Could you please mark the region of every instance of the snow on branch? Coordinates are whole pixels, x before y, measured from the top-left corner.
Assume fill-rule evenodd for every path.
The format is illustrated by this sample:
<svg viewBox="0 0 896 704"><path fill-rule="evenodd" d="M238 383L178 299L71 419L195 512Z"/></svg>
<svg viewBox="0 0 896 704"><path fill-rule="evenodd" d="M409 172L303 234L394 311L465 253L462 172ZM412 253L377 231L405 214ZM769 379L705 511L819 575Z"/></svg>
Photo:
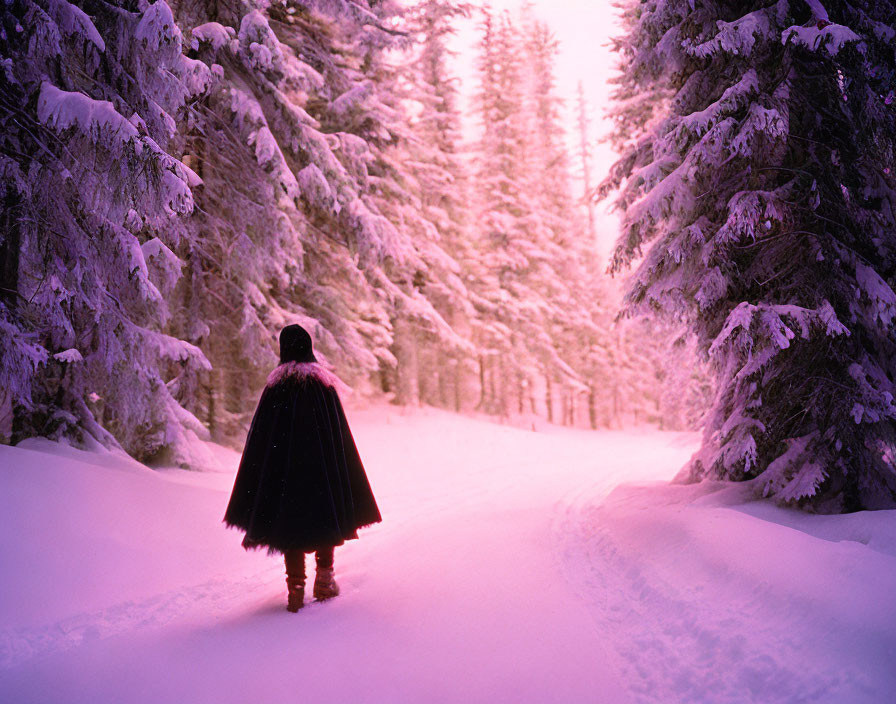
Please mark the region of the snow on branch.
<svg viewBox="0 0 896 704"><path fill-rule="evenodd" d="M874 269L856 260L856 281L859 287L859 294L864 296L871 304L873 316L882 326L889 328L896 316L896 295L892 289Z"/></svg>
<svg viewBox="0 0 896 704"><path fill-rule="evenodd" d="M786 502L799 500L800 498L813 496L819 486L827 476L822 464L817 459L813 451L813 443L818 437L817 430L800 437L786 440L786 450L769 464L762 476L762 496L774 495Z"/></svg>
<svg viewBox="0 0 896 704"><path fill-rule="evenodd" d="M314 164L307 164L296 176L300 194L303 200L316 210L337 214L341 208L332 191L328 182L318 167Z"/></svg>
<svg viewBox="0 0 896 704"><path fill-rule="evenodd" d="M751 350L758 336L770 342L780 350L788 348L791 340L795 339L798 330L801 338L808 339L813 326L819 327L828 336L833 337L850 334L849 330L839 320L829 302L825 300L817 309L812 309L790 304L775 304L742 302L730 312L721 331L713 341L709 349L710 355L717 355L724 349L732 347Z"/></svg>
<svg viewBox="0 0 896 704"><path fill-rule="evenodd" d="M170 6L163 0L158 0L146 9L135 30L134 37L149 51L156 55L158 61L166 66L170 66L177 62L182 54L182 33L175 21Z"/></svg>
<svg viewBox="0 0 896 704"><path fill-rule="evenodd" d="M83 357L79 351L75 348L70 348L55 354L54 353L53 358L58 361L65 363L75 363L83 361Z"/></svg>
<svg viewBox="0 0 896 704"><path fill-rule="evenodd" d="M687 153L682 163L660 181L643 196L628 207L625 220L628 227L632 223L654 223L677 214L689 212L693 207L695 200L694 190L691 182L694 174L703 166L715 164L727 153L730 138L736 127L736 121L729 117L710 128Z"/></svg>
<svg viewBox="0 0 896 704"><path fill-rule="evenodd" d="M102 135L111 134L123 140L138 137L138 132L135 126L119 113L115 109L111 102L103 100L95 100L82 93L65 91L45 81L41 85L38 101L38 118L42 123L61 131L70 127L76 127L93 141L97 143Z"/></svg>
<svg viewBox="0 0 896 704"><path fill-rule="evenodd" d="M198 50L201 42L205 42L209 43L213 50L217 52L229 43L237 36L234 27L224 26L217 22L209 22L193 28L190 34L191 38L190 45L192 49Z"/></svg>
<svg viewBox="0 0 896 704"><path fill-rule="evenodd" d="M158 237L154 237L140 245L144 259L150 270L150 274L159 289L167 293L172 290L180 278L184 262L168 247Z"/></svg>
<svg viewBox="0 0 896 704"><path fill-rule="evenodd" d="M48 7L48 13L65 34L79 36L93 44L101 52L105 52L105 43L91 19L84 11L65 0L50 0Z"/></svg>
<svg viewBox="0 0 896 704"><path fill-rule="evenodd" d="M308 0L308 5L327 14L349 17L362 26L371 26L387 34L395 36L406 36L407 32L399 29L385 26L377 15L369 9L352 0Z"/></svg>
<svg viewBox="0 0 896 704"><path fill-rule="evenodd" d="M728 87L718 99L702 110L693 112L681 118L676 129L672 131L666 139L680 151L686 143L685 132L700 137L724 116L738 109L749 102L759 92L758 77L755 70L751 68L746 71L737 82Z"/></svg>
<svg viewBox="0 0 896 704"><path fill-rule="evenodd" d="M160 194L161 201L166 212L170 214L188 214L192 212L194 205L193 196L189 186L185 181L172 171L166 169L162 172Z"/></svg>
<svg viewBox="0 0 896 704"><path fill-rule="evenodd" d="M299 195L298 183L269 126L261 105L255 97L246 91L233 87L230 91L230 108L234 115L236 123L245 139L247 145L253 147L255 159L259 165L276 178L288 198L292 199Z"/></svg>
<svg viewBox="0 0 896 704"><path fill-rule="evenodd" d="M770 13L776 11L776 5L751 12L732 22L725 22L721 21L717 22L718 31L710 40L700 43L695 43L689 39L683 41L682 46L685 52L696 58L704 58L720 52L744 56L749 54L759 39L768 39L773 33L773 24L770 19Z"/></svg>
<svg viewBox="0 0 896 704"><path fill-rule="evenodd" d="M739 191L730 198L727 205L727 219L717 233L715 238L719 243L740 242L746 240L754 241L760 238L763 231L769 231L773 224L782 222L786 213L779 191Z"/></svg>
<svg viewBox="0 0 896 704"><path fill-rule="evenodd" d="M141 336L143 342L158 358L181 362L190 362L205 370L211 370L211 365L203 352L196 346L188 342L160 332L134 326L134 331Z"/></svg>
<svg viewBox="0 0 896 704"><path fill-rule="evenodd" d="M896 419L896 405L894 405L894 385L880 366L865 355L862 359L850 365L848 371L849 375L856 383L858 394L851 410L853 420L856 424L865 423L878 423L882 421Z"/></svg>
<svg viewBox="0 0 896 704"><path fill-rule="evenodd" d="M241 57L249 70L272 71L281 71L284 60L284 53L280 43L264 15L259 10L253 10L242 18L238 35Z"/></svg>
<svg viewBox="0 0 896 704"><path fill-rule="evenodd" d="M836 55L846 44L854 42L862 42L861 37L852 30L842 25L820 22L818 24L807 27L793 26L786 29L782 32L781 38L782 44L791 41L795 44L805 47L812 51L817 51L825 47L831 56Z"/></svg>

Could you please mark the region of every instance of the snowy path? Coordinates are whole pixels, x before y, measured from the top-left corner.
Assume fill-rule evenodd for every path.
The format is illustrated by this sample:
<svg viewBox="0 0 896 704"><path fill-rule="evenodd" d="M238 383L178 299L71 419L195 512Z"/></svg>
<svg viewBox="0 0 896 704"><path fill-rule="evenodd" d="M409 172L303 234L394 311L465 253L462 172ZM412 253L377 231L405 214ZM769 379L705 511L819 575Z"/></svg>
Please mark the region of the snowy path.
<svg viewBox="0 0 896 704"><path fill-rule="evenodd" d="M276 559L240 551L237 536L218 525L232 475L114 473L102 477L103 490L121 499L105 506L118 533L99 546L89 530L71 549L83 552L76 561L46 573L39 555L3 555L21 568L19 589L6 587L4 612L15 614L11 599L28 600L26 613L1 634L0 700L85 702L245 701L250 692L263 701L286 700L300 693L310 701L373 702L422 701L627 701L616 657L563 573L552 532L567 496L582 489L603 494L624 478L669 476L689 452L686 441L649 431L639 440L627 433L589 433L557 429L534 433L434 412L407 417L352 413L356 434L386 521L336 553L343 597L292 616L283 610L283 570ZM19 489L27 494L35 472L48 471L43 487L66 481L37 460ZM635 466L623 460L633 441L642 443ZM51 497L47 510L78 512ZM64 495L83 494L85 486L58 487ZM76 530L77 515L61 520ZM66 615L80 601L89 608ZM131 502L130 509L110 505Z"/></svg>
<svg viewBox="0 0 896 704"><path fill-rule="evenodd" d="M622 676L636 702L787 703L816 702L852 704L893 702L896 684L896 511L867 512L838 516L811 515L750 500L747 486L708 482L694 486L660 484L622 485L598 503L587 490L567 502L554 531L568 580L575 584L609 642L621 657Z"/></svg>
<svg viewBox="0 0 896 704"><path fill-rule="evenodd" d="M9 528L0 535L0 614L0 701L7 702L367 702L861 702L888 702L896 683L896 511L816 518L743 501L738 488L667 486L649 483L669 478L692 452L695 436L651 431L594 433L551 428L536 433L429 410L406 416L383 407L349 414L385 520L337 552L337 572L344 596L293 615L286 612L282 565L277 559L239 549L239 536L219 524L238 457L222 450L227 473L151 472L137 465L80 453L42 442L27 449L0 447L0 512Z"/></svg>

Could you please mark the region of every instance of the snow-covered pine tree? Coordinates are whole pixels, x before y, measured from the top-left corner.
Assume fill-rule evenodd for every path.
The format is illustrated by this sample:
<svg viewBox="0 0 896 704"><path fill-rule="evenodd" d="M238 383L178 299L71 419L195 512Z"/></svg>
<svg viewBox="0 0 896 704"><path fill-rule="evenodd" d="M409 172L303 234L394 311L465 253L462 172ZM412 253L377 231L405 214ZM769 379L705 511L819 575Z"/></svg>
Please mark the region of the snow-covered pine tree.
<svg viewBox="0 0 896 704"><path fill-rule="evenodd" d="M666 321L648 318L649 326L640 340L652 340L659 348L655 361L658 372L659 389L657 406L659 415L658 421L661 429L678 430L692 430L700 427L704 416L713 399L712 377L710 370L697 349L696 336L679 324L673 325Z"/></svg>
<svg viewBox="0 0 896 704"><path fill-rule="evenodd" d="M591 152L592 137L590 131L589 109L582 81L577 85L576 117L578 136L578 174L582 188L579 204L585 212L587 238L580 243L583 273L583 281L580 286L587 296L583 309L589 312L592 327L587 331L585 347L582 351L581 361L585 366L583 376L588 386L588 415L591 428L617 426L621 424L621 378L625 373L622 355L618 353L619 330L618 323L614 320L619 298L618 288L611 286L604 271L605 267L597 254L598 232L593 200Z"/></svg>
<svg viewBox="0 0 896 704"><path fill-rule="evenodd" d="M625 5L626 34L618 43L622 56L618 137L625 150L605 187L622 187L618 202L626 215L613 266L619 270L649 247L634 276L628 298L632 306L663 310L690 320L718 375L718 392L706 426L703 446L685 471L687 478L753 479L762 494L825 512L896 506L896 422L893 320L896 315L893 160L896 12L892 2L780 0L757 7L750 3L652 0Z"/></svg>
<svg viewBox="0 0 896 704"><path fill-rule="evenodd" d="M121 447L144 461L169 453L169 459L187 461L178 451L189 446L194 433L205 433L200 423L174 400L170 389L180 375L208 365L197 347L161 332L168 313L165 298L179 276L181 263L171 250L176 246L169 224L175 216L190 213L199 177L167 151L186 101L205 90L210 76L206 67L181 55L182 36L164 0L135 11L132 3L84 1L77 6L64 0L15 0L5 4L0 32L0 187L3 203L0 261L3 276L0 303L0 393L13 417L9 435L12 442L32 434Z"/></svg>
<svg viewBox="0 0 896 704"><path fill-rule="evenodd" d="M381 369L394 367L392 318L395 307L408 296L394 281L413 258L409 240L378 209L393 182L385 153L396 141L401 118L394 105L393 87L384 77L383 56L402 35L395 28L395 8L384 2L372 10L357 2L289 2L258 10L253 5L209 3L182 6L181 23L191 27L191 50L219 76L213 90L197 109L184 146L207 184L198 196L199 210L191 221L190 254L197 277L183 288L182 323L212 359L215 369L207 384L204 413L234 433L250 413L255 391L274 360L276 330L286 322L299 322L310 328L323 358L336 366L345 379L362 384ZM194 305L202 307L201 324L189 312Z"/></svg>
<svg viewBox="0 0 896 704"><path fill-rule="evenodd" d="M696 336L679 322L661 317L639 316L629 319L623 319L618 322L620 355L616 361L615 380L620 390L620 415L637 423L647 422L665 430L693 430L698 428L713 398L711 379L708 367L696 349Z"/></svg>
<svg viewBox="0 0 896 704"><path fill-rule="evenodd" d="M485 412L506 415L509 409L503 380L508 377L500 367L512 357L518 363L525 361L529 354L514 351L513 327L515 301L506 288L512 270L521 269L526 263L512 240L521 239L523 213L520 208L522 167L521 84L517 73L508 82L506 72L514 69L514 60L506 55L507 18L497 19L488 5L481 12L481 36L477 63L479 90L475 97L481 132L475 151L475 245L480 254L481 274L475 284L477 311L483 324L477 327L475 341L479 357L480 397L477 408Z"/></svg>
<svg viewBox="0 0 896 704"><path fill-rule="evenodd" d="M546 341L551 341L551 353L543 362L546 385L546 403L553 420L567 424L573 410L570 397L585 388L569 363L575 355L577 326L572 320L579 312L572 289L580 279L573 248L580 233L574 231L575 215L571 197L564 132L560 122L560 102L555 93L553 66L557 43L545 22L535 16L530 5L525 5L520 16L521 58L528 70L520 74L524 81L522 126L525 146L522 179L526 202L520 204L526 215L526 230L529 238L528 265L523 274L528 289L543 295L545 304L539 321Z"/></svg>
<svg viewBox="0 0 896 704"><path fill-rule="evenodd" d="M554 380L566 410L560 415L564 423L575 424L575 415L584 413L591 428L606 423L611 394L608 348L612 315L607 302L605 279L598 262L593 233L589 235L588 223L584 220L572 192L571 166L563 121L563 104L556 91L554 68L558 44L546 22L536 17L531 8L524 8L523 22L529 71L528 98L531 115L531 146L528 152L529 198L537 204L537 212L547 234L543 244L549 260L542 268L552 282L548 287L552 308L545 324L563 365L558 365ZM582 123L580 140L587 150L587 124ZM587 152L582 152L584 175L587 176Z"/></svg>
<svg viewBox="0 0 896 704"><path fill-rule="evenodd" d="M477 306L483 324L477 328L476 344L480 351L481 409L504 415L537 406L533 395L541 385L547 417L554 417L554 381L577 378L575 373L560 356L550 330L550 321L562 318L561 304L565 296L565 286L553 265L559 245L552 241L552 232L547 223L549 216L542 208L546 201L539 193L533 172L534 113L523 70L528 50L518 28L506 11L495 17L487 6L482 12L482 34L478 66L480 86L476 101L482 132L476 149L477 247L481 255L482 274L475 289Z"/></svg>
<svg viewBox="0 0 896 704"><path fill-rule="evenodd" d="M2 244L4 340L3 377L10 392L5 405L16 407L16 438L29 434L59 435L60 418L76 433L91 410L116 434L123 425L122 444L139 458L156 457L184 426L203 432L196 420L173 401L175 397L224 436L238 433L251 409L254 393L275 358L275 332L286 322L302 322L313 331L321 354L349 380L364 384L370 375L395 366L393 321L405 315L440 342L455 334L440 316L438 288L456 276L457 264L419 233L428 223L418 215L412 227L397 228L379 208L400 213L412 169L402 163L398 145L408 141L400 91L384 56L406 39L397 26L402 10L395 4L313 0L256 7L256 3L175 3L177 25L163 2L145 11L155 24L135 30L143 15L105 4L87 7L89 15L66 3L16 5L4 19L4 76L15 98L5 109L4 168L15 188L6 189ZM133 325L118 325L114 345L105 340L107 330L84 315L70 322L69 337L88 336L109 353L133 363L143 377L131 384L126 370L114 369L125 381L116 395L80 378L97 363L81 343L42 365L61 343L48 344L42 319L54 319L31 298L33 283L76 260L68 252L59 262L29 261L29 236L20 223L36 222L35 209L18 201L35 193L64 194L60 178L81 202L66 208L81 227L93 217L106 218L118 249L140 244L144 265L134 268L110 246L98 253L87 242L78 267L106 278L89 290L102 301L108 294L149 344L137 350ZM85 108L83 125L61 112L23 124L14 107L40 111L40 82L46 73L68 90L110 99L113 109L135 117L120 130L102 105ZM140 134L127 156L104 174L106 192L122 194L119 200L98 193L83 160L105 169L120 153L101 140L132 140L131 127ZM54 400L43 400L38 383L30 409L33 371L53 370ZM77 403L78 393L88 397L86 412L55 411ZM98 67L111 78L111 87L86 78ZM401 283L419 279L431 284L425 293ZM72 75L51 69L59 54ZM55 171L42 165L50 154L62 162ZM140 294L124 293L125 280ZM199 347L214 364L209 370ZM55 412L52 424L40 419Z"/></svg>
<svg viewBox="0 0 896 704"><path fill-rule="evenodd" d="M457 276L458 264L444 251L443 242L451 226L443 213L433 211L427 203L439 193L428 191L430 186L438 186L438 173L444 160L432 135L419 133L417 129L433 109L426 81L421 79L415 59L435 21L438 25L435 31L448 32L451 15L456 13L452 3L425 3L402 14L402 28L410 36L408 49L385 60L368 61L365 73L375 86L374 93L381 96L385 110L388 139L371 139L371 196L378 209L397 230L401 256L387 256L382 263L382 275L375 284L388 300L395 364L382 370L381 377L387 390L394 391L394 402L406 405L440 396L437 360L440 355L469 356L470 341L457 334L446 318L452 306L463 306L466 293Z"/></svg>
<svg viewBox="0 0 896 704"><path fill-rule="evenodd" d="M404 25L415 43L400 65L399 82L410 128L392 154L396 167L405 173L403 193L387 211L395 213L397 226L408 231L423 267L414 272L415 295L425 297L440 317L418 316L414 321L404 314L402 324L412 333L395 339L403 348L398 357L396 401L401 402L413 395L423 402L459 410L467 405L465 392L474 371L475 350L470 339L475 315L465 277L472 276L477 254L472 250L467 205L467 177L459 154L460 130L455 79L447 71L451 55L446 43L454 31L454 21L469 12L468 6L451 0L424 0L408 10ZM402 372L402 355L411 355L417 366L417 378L409 379Z"/></svg>
<svg viewBox="0 0 896 704"><path fill-rule="evenodd" d="M577 86L577 98L576 107L577 111L578 149L580 172L583 188L582 202L586 211L587 221L587 231L589 238L593 244L597 244L597 229L593 202L591 195L593 191L592 186L591 143L589 110L582 81L580 80Z"/></svg>

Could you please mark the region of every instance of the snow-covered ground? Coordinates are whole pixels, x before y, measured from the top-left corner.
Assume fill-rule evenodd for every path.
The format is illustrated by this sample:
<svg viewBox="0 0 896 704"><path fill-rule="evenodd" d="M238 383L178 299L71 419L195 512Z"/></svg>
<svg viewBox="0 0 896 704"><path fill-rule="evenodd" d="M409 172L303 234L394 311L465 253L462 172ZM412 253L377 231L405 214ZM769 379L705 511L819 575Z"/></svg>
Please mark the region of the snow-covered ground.
<svg viewBox="0 0 896 704"><path fill-rule="evenodd" d="M896 683L896 512L813 517L749 501L743 486L665 484L695 448L696 436L648 430L598 433L549 427L534 432L430 410L405 415L393 408L377 407L348 413L385 521L337 551L337 573L344 595L294 614L286 612L282 564L274 557L240 550L240 536L220 523L239 456L216 447L221 472L152 471L121 457L85 453L40 440L0 449L0 566L0 701L7 702L532 702L891 702Z"/></svg>

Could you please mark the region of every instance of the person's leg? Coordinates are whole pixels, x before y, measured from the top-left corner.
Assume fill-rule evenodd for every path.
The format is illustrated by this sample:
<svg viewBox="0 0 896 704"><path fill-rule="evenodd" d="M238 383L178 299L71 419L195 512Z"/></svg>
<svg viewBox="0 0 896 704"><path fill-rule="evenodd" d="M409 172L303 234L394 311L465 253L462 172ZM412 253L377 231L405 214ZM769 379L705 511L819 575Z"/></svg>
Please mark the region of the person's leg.
<svg viewBox="0 0 896 704"><path fill-rule="evenodd" d="M334 564L334 556L335 548L332 546L327 546L316 551L315 557L316 561L316 566L319 568L333 568Z"/></svg>
<svg viewBox="0 0 896 704"><path fill-rule="evenodd" d="M304 605L305 565L305 553L300 550L289 550L284 552L284 559L286 570L286 579L288 591L288 600L287 609L292 612L298 611Z"/></svg>
<svg viewBox="0 0 896 704"><path fill-rule="evenodd" d="M319 600L323 600L335 597L339 594L339 588L334 578L334 546L326 546L316 551L316 574L313 593L315 599Z"/></svg>

